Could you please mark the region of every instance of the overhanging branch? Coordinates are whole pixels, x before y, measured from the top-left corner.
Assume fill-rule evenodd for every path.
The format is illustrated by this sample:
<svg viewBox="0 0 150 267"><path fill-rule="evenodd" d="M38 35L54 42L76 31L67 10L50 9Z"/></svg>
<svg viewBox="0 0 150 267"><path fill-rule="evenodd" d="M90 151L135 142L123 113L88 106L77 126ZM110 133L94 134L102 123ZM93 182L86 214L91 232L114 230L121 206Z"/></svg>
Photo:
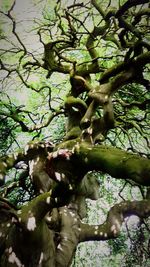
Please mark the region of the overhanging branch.
<svg viewBox="0 0 150 267"><path fill-rule="evenodd" d="M82 144L77 143L77 145L75 145L76 156L77 156L80 163L85 165L85 169L86 167L89 171L92 170L98 170L111 175L112 177L124 179L129 179L137 183L142 185L149 186L150 184L150 160L127 152L117 148L109 147L100 145L94 146L95 147L89 145L89 143L80 143Z"/></svg>
<svg viewBox="0 0 150 267"><path fill-rule="evenodd" d="M111 208L108 214L106 221L101 225L93 225L85 224L81 223L81 229L80 242L88 241L93 240L106 240L110 239L115 238L119 235L122 224L123 223L125 218L130 216L135 215L141 218L146 218L150 216L150 200L143 200L141 201L131 201L133 202L128 201L124 201L119 204L117 204Z"/></svg>

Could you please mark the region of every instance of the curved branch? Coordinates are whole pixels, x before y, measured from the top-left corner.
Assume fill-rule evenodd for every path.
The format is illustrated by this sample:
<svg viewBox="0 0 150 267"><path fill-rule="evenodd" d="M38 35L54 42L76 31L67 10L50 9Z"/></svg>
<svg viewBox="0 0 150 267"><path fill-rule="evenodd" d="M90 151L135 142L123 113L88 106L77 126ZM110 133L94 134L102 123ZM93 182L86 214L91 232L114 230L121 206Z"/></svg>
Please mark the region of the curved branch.
<svg viewBox="0 0 150 267"><path fill-rule="evenodd" d="M119 235L122 224L123 223L125 218L131 216L131 215L135 215L141 218L146 218L150 216L150 200L143 200L141 201L134 201L132 202L128 201L124 201L119 204L117 204L111 208L108 214L106 221L101 225L90 225L81 223L81 229L80 242L82 242L92 240L106 240L110 239L115 238Z"/></svg>
<svg viewBox="0 0 150 267"><path fill-rule="evenodd" d="M140 66L140 69L146 65L146 64L150 63L150 52L145 52L147 53L144 53L140 55L135 59L131 60L133 61L127 62L121 62L118 64L110 68L103 73L99 81L100 83L104 83L104 82L108 81L108 79L112 77L121 72L129 69L129 67L133 67Z"/></svg>
<svg viewBox="0 0 150 267"><path fill-rule="evenodd" d="M135 106L136 107L137 107L142 110L146 110L147 106L150 104L150 100L149 99L145 99L145 100L141 102L137 101L134 101L130 103L124 101L120 99L116 99L115 101L121 104L123 108L124 107L131 108Z"/></svg>
<svg viewBox="0 0 150 267"><path fill-rule="evenodd" d="M24 149L21 149L17 152L13 154L9 154L5 156L0 158L0 185L2 185L3 184L5 180L5 176L8 170L15 166L19 161L28 161L36 157L37 154L41 152L46 152L47 154L49 150L50 153L53 149L53 145L49 142L31 142L27 144Z"/></svg>
<svg viewBox="0 0 150 267"><path fill-rule="evenodd" d="M120 8L117 12L116 15L117 18L123 15L126 11L132 7L146 3L149 3L149 0L129 0L125 2Z"/></svg>

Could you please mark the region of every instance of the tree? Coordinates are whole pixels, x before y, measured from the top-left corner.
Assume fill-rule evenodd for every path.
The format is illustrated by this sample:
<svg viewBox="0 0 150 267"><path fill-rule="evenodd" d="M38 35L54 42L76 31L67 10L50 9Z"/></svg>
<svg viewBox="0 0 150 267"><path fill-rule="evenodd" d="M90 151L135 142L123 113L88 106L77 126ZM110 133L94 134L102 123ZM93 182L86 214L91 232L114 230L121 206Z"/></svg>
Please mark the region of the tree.
<svg viewBox="0 0 150 267"><path fill-rule="evenodd" d="M11 32L6 34L2 32L1 58L2 106L0 113L3 122L6 118L12 126L11 132L17 128L19 135L26 133L30 139L27 144L21 142L21 148L15 152L16 145L12 144L10 153L3 154L0 163L0 181L1 187L0 212L0 262L1 266L27 267L70 266L77 246L81 242L92 240L104 240L115 239L119 236L122 224L126 218L132 215L136 215L143 221L150 216L149 188L150 184L149 136L149 88L148 73L150 60L149 27L149 17L150 9L148 0L108 1L71 1L67 4L61 0L45 4L44 18L33 19L35 31L39 39L39 50L29 47L27 43L37 42L36 37L24 39L21 32L19 36L19 24L14 17L15 1L1 10L2 22L11 25ZM113 205L108 212L105 222L101 224L95 225L84 223L83 219L86 215L86 198L98 199L100 186L96 176L92 175L92 171L110 175L111 179L122 180L140 188L142 194L142 198L134 200L125 199ZM41 109L31 106L20 105L13 102L12 96L8 96L6 89L10 86L17 93L17 86L29 91L32 102L36 101L34 94L44 101L39 103ZM54 120L57 125L66 121L66 126L61 137L53 141L48 138L54 126ZM16 200L16 193L12 193L19 188L24 195ZM14 170L11 175L11 182L8 183L7 174L10 169ZM32 1L40 6L44 1ZM9 199L11 193L14 199ZM59 82L56 78L59 73Z"/></svg>

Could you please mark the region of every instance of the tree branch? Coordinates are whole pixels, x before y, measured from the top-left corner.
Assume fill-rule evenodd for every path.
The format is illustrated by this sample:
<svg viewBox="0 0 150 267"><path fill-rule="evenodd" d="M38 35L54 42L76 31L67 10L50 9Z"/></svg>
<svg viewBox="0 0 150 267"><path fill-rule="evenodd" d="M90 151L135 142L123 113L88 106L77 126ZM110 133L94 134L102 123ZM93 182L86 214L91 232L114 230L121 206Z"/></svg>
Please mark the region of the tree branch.
<svg viewBox="0 0 150 267"><path fill-rule="evenodd" d="M109 174L113 177L123 179L129 179L137 183L142 185L149 186L150 184L150 160L143 157L138 156L134 154L129 153L117 148L114 148L100 145L94 146L95 147L89 145L89 143L83 143L83 141L80 145L79 142L75 147L75 154L77 157L80 163L78 164L84 164L85 167L88 171L93 170L101 171Z"/></svg>
<svg viewBox="0 0 150 267"><path fill-rule="evenodd" d="M102 75L99 81L100 83L104 83L104 82L108 81L108 79L120 73L120 72L128 70L129 68L140 66L140 70L141 69L147 64L150 63L150 52L145 52L147 53L144 53L140 55L135 59L131 60L133 61L125 62L120 62L119 64L112 67L105 71Z"/></svg>
<svg viewBox="0 0 150 267"><path fill-rule="evenodd" d="M149 3L149 0L129 0L125 2L120 8L117 12L116 15L117 18L123 15L126 11L132 7L139 5L141 5L145 3Z"/></svg>
<svg viewBox="0 0 150 267"><path fill-rule="evenodd" d="M106 221L101 225L93 225L85 224L81 223L81 229L80 242L82 242L92 240L106 240L118 237L122 224L123 223L125 218L130 216L135 215L141 218L146 218L150 216L150 200L143 200L141 201L134 201L132 202L128 201L124 201L119 204L117 204L111 208L108 214Z"/></svg>

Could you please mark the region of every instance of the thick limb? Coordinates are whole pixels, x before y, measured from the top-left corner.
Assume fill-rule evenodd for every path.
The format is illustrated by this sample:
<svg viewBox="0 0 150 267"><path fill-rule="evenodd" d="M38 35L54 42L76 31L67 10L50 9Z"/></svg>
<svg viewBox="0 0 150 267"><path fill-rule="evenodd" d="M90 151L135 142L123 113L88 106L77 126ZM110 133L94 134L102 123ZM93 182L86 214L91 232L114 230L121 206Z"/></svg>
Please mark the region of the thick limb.
<svg viewBox="0 0 150 267"><path fill-rule="evenodd" d="M38 155L30 161L29 162L29 174L33 183L35 190L36 194L41 193L49 191L51 187L52 187L54 182L53 181L47 173L46 170L46 156L44 155Z"/></svg>
<svg viewBox="0 0 150 267"><path fill-rule="evenodd" d="M107 146L98 145L93 147L93 146L88 143L81 142L83 143L76 145L74 150L79 161L78 164L81 164L82 167L84 163L88 171L93 170L98 170L109 174L113 177L123 179L129 179L137 183L142 185L149 186L150 184L150 160L128 152L124 151L120 149Z"/></svg>
<svg viewBox="0 0 150 267"><path fill-rule="evenodd" d="M88 140L94 144L96 142L100 142L104 140L107 133L110 128L111 130L114 126L114 117L113 106L112 101L110 96L107 101L103 104L103 117L99 118L94 117L94 114L98 105L94 100L91 103L84 116L81 121L81 127L87 128L87 129L83 131L82 135L84 140Z"/></svg>
<svg viewBox="0 0 150 267"><path fill-rule="evenodd" d="M5 228L9 230L9 234L5 240L4 248L4 252L0 260L0 266L6 266L11 267L22 266L26 267L31 266L32 261L34 266L40 267L42 262L42 266L46 267L50 266L54 266L54 253L55 253L53 237L52 233L47 226L44 218L47 212L57 205L55 201L51 196L51 193L47 192L49 193L42 194L30 202L26 205L22 207L22 209L16 212L18 219L12 219L10 225L8 222L4 223Z"/></svg>
<svg viewBox="0 0 150 267"><path fill-rule="evenodd" d="M123 223L125 218L131 216L131 215L135 215L141 218L147 218L150 214L150 200L143 200L141 201L125 201L112 207L109 212L106 221L101 225L96 225L82 224L81 222L81 229L82 229L80 237L80 242L92 240L106 240L110 239L115 238L119 235L121 229L122 223Z"/></svg>

